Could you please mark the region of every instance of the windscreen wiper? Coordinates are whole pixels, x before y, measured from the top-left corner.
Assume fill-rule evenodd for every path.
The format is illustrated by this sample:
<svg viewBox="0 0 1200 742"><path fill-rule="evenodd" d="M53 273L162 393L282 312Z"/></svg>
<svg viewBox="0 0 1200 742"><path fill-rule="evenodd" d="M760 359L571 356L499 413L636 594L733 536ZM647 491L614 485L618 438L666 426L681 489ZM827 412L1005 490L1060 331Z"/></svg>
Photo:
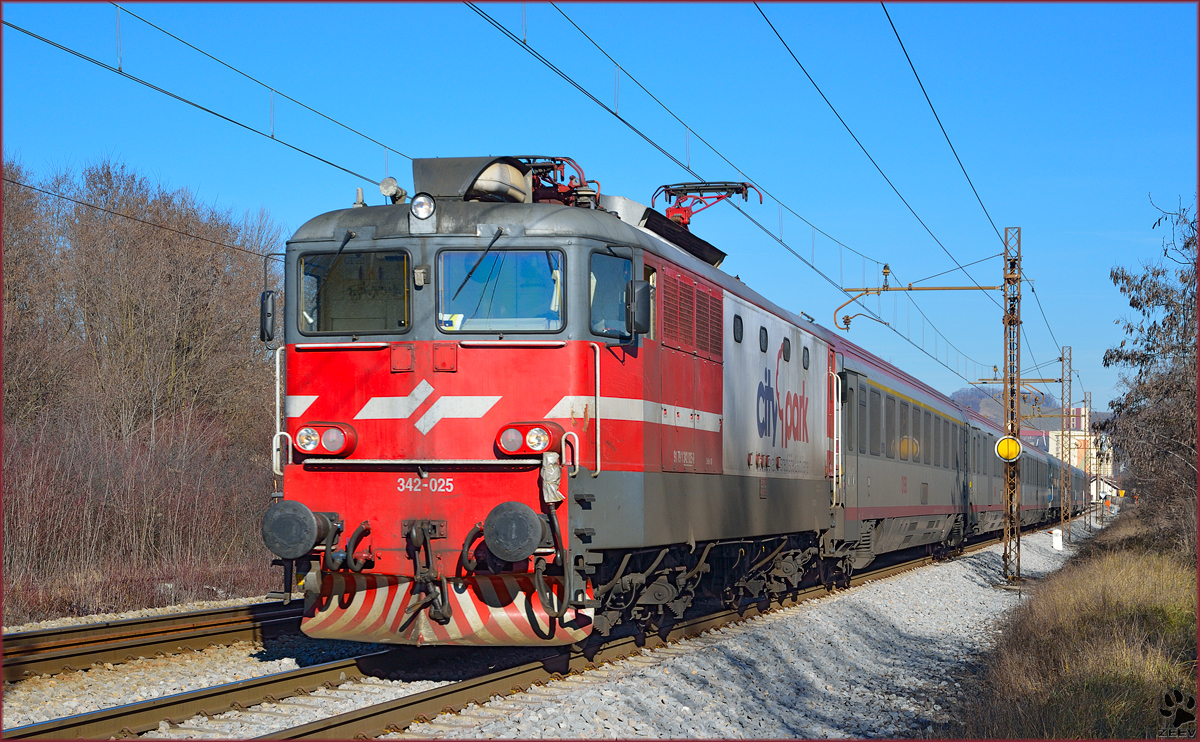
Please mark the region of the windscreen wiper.
<svg viewBox="0 0 1200 742"><path fill-rule="evenodd" d="M492 247L502 234L502 228L497 228L497 232L487 247L484 252L472 267L452 297L452 301L455 300L465 285L486 256Z"/></svg>
<svg viewBox="0 0 1200 742"><path fill-rule="evenodd" d="M317 293L317 304L319 307L324 290L329 283L341 254L348 242L357 235L354 231L347 230L335 255L326 274L326 280L322 282Z"/></svg>

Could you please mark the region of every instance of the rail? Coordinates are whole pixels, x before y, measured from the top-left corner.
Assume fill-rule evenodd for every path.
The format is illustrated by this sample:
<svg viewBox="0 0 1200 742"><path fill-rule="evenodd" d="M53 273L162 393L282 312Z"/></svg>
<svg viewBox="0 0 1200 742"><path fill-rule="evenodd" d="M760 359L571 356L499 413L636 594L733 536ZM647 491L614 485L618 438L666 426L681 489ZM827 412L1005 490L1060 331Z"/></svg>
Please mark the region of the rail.
<svg viewBox="0 0 1200 742"><path fill-rule="evenodd" d="M156 728L164 720L178 724L196 714L214 714L279 698L308 694L320 687L332 687L382 671L384 661L391 649L355 657L150 700L3 730L3 737L7 739L89 739L128 738Z"/></svg>
<svg viewBox="0 0 1200 742"><path fill-rule="evenodd" d="M20 680L30 675L85 669L95 662L118 663L137 656L151 657L160 652L178 652L188 649L201 649L213 643L230 643L241 640L255 640L299 631L302 606L267 603L246 606L88 624L26 632L8 633L3 636L3 680L7 682Z"/></svg>
<svg viewBox="0 0 1200 742"><path fill-rule="evenodd" d="M582 650L574 647L545 659L263 735L260 739L345 739L371 737L403 730L416 721L426 721L447 710L458 711L473 703L480 704L497 695L507 695L590 669L604 662L618 660L767 612L792 606L836 591L816 585L768 604L752 603L739 610L728 610L680 622L661 632L649 635L635 634ZM50 738L86 739L134 736L157 727L164 720L176 725L196 714L210 715L297 695L306 695L322 686L329 688L389 671L392 649L347 659L152 700L4 730L3 737L15 739ZM930 564L935 557L925 555L905 562L882 567L851 577L849 587L887 578ZM997 537L966 545L961 553L971 553L1001 542ZM1052 526L1037 523L1024 529L1035 532Z"/></svg>

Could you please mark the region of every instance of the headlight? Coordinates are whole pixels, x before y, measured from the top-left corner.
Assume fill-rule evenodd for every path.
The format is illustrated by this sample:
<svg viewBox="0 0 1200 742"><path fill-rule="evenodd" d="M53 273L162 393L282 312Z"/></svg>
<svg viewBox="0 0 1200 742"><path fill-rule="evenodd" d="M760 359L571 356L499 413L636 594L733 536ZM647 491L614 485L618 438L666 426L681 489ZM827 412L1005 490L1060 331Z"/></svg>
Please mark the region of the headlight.
<svg viewBox="0 0 1200 742"><path fill-rule="evenodd" d="M503 431L499 438L499 444L502 449L508 453L514 453L520 450L522 445L523 437L520 431L515 428L508 428Z"/></svg>
<svg viewBox="0 0 1200 742"><path fill-rule="evenodd" d="M428 218L434 213L435 207L435 201L430 195L422 193L415 196L411 204L411 213L417 218L423 220Z"/></svg>
<svg viewBox="0 0 1200 742"><path fill-rule="evenodd" d="M550 435L544 428L536 427L529 430L525 437L525 443L531 449L539 452L545 450L548 446L550 442Z"/></svg>
<svg viewBox="0 0 1200 742"><path fill-rule="evenodd" d="M320 437L315 429L309 427L305 427L298 431L295 439L297 447L305 451L313 451L318 444Z"/></svg>
<svg viewBox="0 0 1200 742"><path fill-rule="evenodd" d="M321 445L328 451L333 452L337 452L344 446L345 440L345 435L339 428L327 428L321 436Z"/></svg>

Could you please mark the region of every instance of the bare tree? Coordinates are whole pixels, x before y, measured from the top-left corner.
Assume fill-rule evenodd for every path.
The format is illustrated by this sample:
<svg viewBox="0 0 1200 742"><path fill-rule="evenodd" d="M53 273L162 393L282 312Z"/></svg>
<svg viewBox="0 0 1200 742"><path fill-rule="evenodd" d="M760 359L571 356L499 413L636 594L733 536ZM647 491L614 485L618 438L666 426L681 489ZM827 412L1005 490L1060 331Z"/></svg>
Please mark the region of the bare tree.
<svg viewBox="0 0 1200 742"><path fill-rule="evenodd" d="M1126 337L1104 354L1104 365L1129 369L1121 377L1122 395L1110 403L1114 416L1096 426L1107 435L1129 489L1141 492L1160 533L1180 549L1192 564L1196 557L1196 521L1197 453L1196 447L1197 229L1195 209L1181 205L1174 211L1161 210L1154 227L1169 227L1171 235L1163 239L1163 256L1155 262L1143 262L1140 273L1114 267L1110 276L1136 314L1118 321Z"/></svg>
<svg viewBox="0 0 1200 742"><path fill-rule="evenodd" d="M187 190L166 190L118 163L103 162L34 182L29 171L6 157L4 190L4 576L6 621L45 614L127 607L199 595L204 587L260 589L267 583L269 556L259 542L257 524L272 484L267 454L272 427L273 366L257 339L257 298L264 282L263 255L278 251L280 232L264 211L240 216L202 204ZM276 289L280 276L274 267L265 278ZM25 185L68 196L70 200L45 195ZM176 586L165 593L153 589L157 583Z"/></svg>

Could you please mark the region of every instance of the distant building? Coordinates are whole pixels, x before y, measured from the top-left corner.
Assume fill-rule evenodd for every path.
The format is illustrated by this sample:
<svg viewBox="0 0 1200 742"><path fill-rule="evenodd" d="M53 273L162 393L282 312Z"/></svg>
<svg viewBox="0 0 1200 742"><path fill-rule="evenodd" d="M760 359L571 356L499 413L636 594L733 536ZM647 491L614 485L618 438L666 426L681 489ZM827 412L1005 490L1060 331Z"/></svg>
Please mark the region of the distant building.
<svg viewBox="0 0 1200 742"><path fill-rule="evenodd" d="M1079 407L1070 408L1072 417L1068 418L1069 427L1065 435L1061 429L1029 432L1039 436L1047 436L1049 454L1070 463L1074 466L1090 473L1093 479L1090 489L1093 501L1109 496L1116 496L1117 490L1114 484L1112 457L1102 462L1098 455L1102 437L1091 433L1092 411ZM1023 429L1022 436L1024 439L1027 433Z"/></svg>

